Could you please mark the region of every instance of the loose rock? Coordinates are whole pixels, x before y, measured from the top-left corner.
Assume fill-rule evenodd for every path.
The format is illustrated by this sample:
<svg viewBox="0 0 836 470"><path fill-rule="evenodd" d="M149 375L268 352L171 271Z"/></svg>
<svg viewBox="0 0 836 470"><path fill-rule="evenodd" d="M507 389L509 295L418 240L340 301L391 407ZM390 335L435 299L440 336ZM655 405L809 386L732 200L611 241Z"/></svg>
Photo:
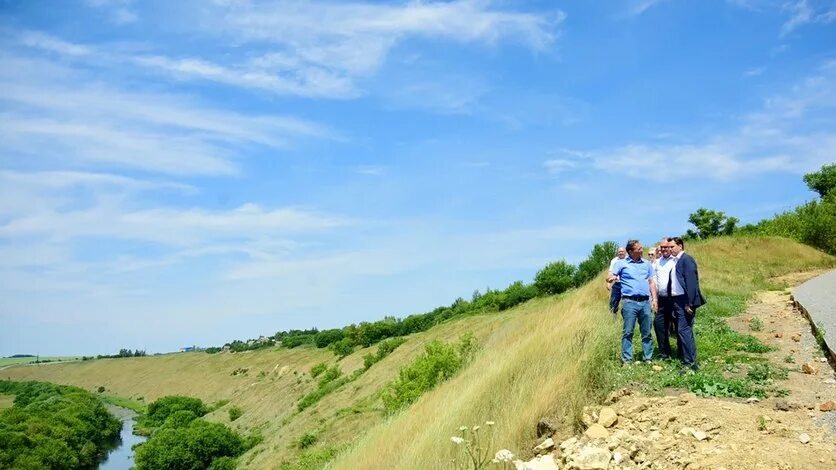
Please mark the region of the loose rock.
<svg viewBox="0 0 836 470"><path fill-rule="evenodd" d="M696 395L692 393L684 393L679 395L678 399L680 404L685 404L689 402L694 400L696 397Z"/></svg>
<svg viewBox="0 0 836 470"><path fill-rule="evenodd" d="M533 459L527 462L515 462L516 470L559 470L559 467L550 453Z"/></svg>
<svg viewBox="0 0 836 470"><path fill-rule="evenodd" d="M609 436L609 432L601 425L597 423L593 424L586 430L585 435L591 439L605 439Z"/></svg>
<svg viewBox="0 0 836 470"><path fill-rule="evenodd" d="M568 467L580 470L606 470L612 457L608 450L593 446L588 445L583 448L576 454L572 456Z"/></svg>
<svg viewBox="0 0 836 470"><path fill-rule="evenodd" d="M820 405L819 410L825 412L836 410L836 402L835 402L831 400Z"/></svg>
<svg viewBox="0 0 836 470"><path fill-rule="evenodd" d="M803 433L799 435L799 440L802 444L806 444L810 442L810 437L807 433Z"/></svg>
<svg viewBox="0 0 836 470"><path fill-rule="evenodd" d="M552 438L546 438L542 443L538 445L533 449L535 453L541 453L548 450L552 449L555 445L555 444Z"/></svg>
<svg viewBox="0 0 836 470"><path fill-rule="evenodd" d="M806 363L802 365L802 370L805 374L814 375L818 373L818 370L814 364L810 363Z"/></svg>
<svg viewBox="0 0 836 470"><path fill-rule="evenodd" d="M600 410L598 421L597 423L606 428L610 427L617 423L618 419L618 415L616 413L611 407L605 407Z"/></svg>

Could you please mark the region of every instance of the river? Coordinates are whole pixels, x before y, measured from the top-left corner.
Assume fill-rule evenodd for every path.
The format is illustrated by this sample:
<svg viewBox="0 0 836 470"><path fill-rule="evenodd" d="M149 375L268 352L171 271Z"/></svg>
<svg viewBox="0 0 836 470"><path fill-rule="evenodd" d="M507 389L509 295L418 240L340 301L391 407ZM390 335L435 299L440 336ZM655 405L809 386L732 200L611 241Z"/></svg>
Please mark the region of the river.
<svg viewBox="0 0 836 470"><path fill-rule="evenodd" d="M137 436L133 434L134 418L138 415L131 410L125 408L112 405L107 405L108 410L122 420L122 429L120 435L120 439L116 447L109 451L107 455L99 464L98 470L129 470L134 464L132 447L136 444L143 442L148 438L141 436Z"/></svg>

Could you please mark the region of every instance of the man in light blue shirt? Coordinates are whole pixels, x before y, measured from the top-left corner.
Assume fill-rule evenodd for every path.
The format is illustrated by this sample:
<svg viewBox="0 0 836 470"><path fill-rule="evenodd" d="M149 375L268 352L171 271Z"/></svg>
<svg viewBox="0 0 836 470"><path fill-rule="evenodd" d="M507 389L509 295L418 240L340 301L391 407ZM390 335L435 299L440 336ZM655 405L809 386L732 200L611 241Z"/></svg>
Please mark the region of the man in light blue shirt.
<svg viewBox="0 0 836 470"><path fill-rule="evenodd" d="M612 265L608 281L617 279L621 282L623 330L622 335L622 352L621 357L624 364L630 364L633 359L633 349L632 340L637 320L641 336L643 359L649 362L652 358L653 344L651 334L651 308L657 310L657 293L653 269L650 262L642 258L643 248L639 240L629 240L626 246L628 257Z"/></svg>

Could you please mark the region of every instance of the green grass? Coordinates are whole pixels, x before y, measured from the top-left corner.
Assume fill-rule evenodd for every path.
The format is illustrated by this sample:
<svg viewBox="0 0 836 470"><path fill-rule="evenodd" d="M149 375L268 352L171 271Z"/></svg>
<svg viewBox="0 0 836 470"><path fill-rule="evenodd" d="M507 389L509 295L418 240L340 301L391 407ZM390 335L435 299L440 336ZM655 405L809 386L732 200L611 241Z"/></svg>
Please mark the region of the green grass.
<svg viewBox="0 0 836 470"><path fill-rule="evenodd" d="M98 394L99 398L103 401L107 403L129 409L139 414L144 414L146 410L146 405L143 403L132 399L114 395L102 394Z"/></svg>
<svg viewBox="0 0 836 470"><path fill-rule="evenodd" d="M802 250L803 258L791 261L775 253L782 253L778 246L787 243L776 239L751 239L739 237L696 244L695 255L701 267L701 279L708 280L702 287L708 303L697 311L694 327L700 371L680 376L678 361L659 362L664 369L656 372L647 364L619 370L614 373L616 386L636 386L647 391L660 391L667 388L685 389L703 396L738 397L751 397L782 396L787 391L776 386L776 382L787 378L786 368L771 364L763 354L775 350L751 335L738 332L729 327L726 319L742 314L746 309L747 302L757 291L787 287L772 279L782 274L834 265L833 257L822 258L820 253L812 252L806 247ZM756 318L748 323L750 331L762 331L763 322ZM759 245L768 251L751 256L744 254ZM636 334L634 341L634 349L641 347ZM776 245L773 252L763 245ZM675 337L671 344L675 349Z"/></svg>
<svg viewBox="0 0 836 470"><path fill-rule="evenodd" d="M43 356L39 357L0 358L0 367L13 365L30 364L38 360L43 363L62 362L81 360L81 356Z"/></svg>

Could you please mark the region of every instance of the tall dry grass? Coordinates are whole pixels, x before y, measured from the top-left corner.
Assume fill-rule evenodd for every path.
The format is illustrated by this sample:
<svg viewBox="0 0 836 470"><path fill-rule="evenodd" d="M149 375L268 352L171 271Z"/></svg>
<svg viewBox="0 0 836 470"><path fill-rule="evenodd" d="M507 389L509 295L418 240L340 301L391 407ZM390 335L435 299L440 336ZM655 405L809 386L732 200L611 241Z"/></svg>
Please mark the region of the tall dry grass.
<svg viewBox="0 0 836 470"><path fill-rule="evenodd" d="M489 420L496 422L492 452L504 447L524 457L534 445L536 424L543 417L559 424L559 433L569 433L583 405L593 402L610 389L609 375L618 364L616 357L620 325L607 311L607 292L601 288L602 277L591 283L553 302L536 303L541 310L535 314L522 316L488 338L481 353L464 372L425 396L409 409L370 430L355 446L335 461L333 467L339 469L368 468L448 468L458 449L449 440L461 425L474 426ZM710 299L712 290L734 291L746 295L760 288L775 287L773 278L786 273L833 267L836 259L812 248L782 238L745 238L731 237L686 244L687 251L699 262L704 290Z"/></svg>
<svg viewBox="0 0 836 470"><path fill-rule="evenodd" d="M334 463L334 468L440 468L448 466L456 450L450 439L461 425L471 426L494 420L495 450L506 447L516 453L530 449L535 439L535 424L542 418L548 418L567 431L571 429L581 407L603 391L605 356L614 351L612 339L616 333L616 323L606 309L607 293L601 280L555 301L540 301L522 308L538 308L537 314L523 315L486 339L480 352L465 371L425 396L410 408L371 430L357 445Z"/></svg>

